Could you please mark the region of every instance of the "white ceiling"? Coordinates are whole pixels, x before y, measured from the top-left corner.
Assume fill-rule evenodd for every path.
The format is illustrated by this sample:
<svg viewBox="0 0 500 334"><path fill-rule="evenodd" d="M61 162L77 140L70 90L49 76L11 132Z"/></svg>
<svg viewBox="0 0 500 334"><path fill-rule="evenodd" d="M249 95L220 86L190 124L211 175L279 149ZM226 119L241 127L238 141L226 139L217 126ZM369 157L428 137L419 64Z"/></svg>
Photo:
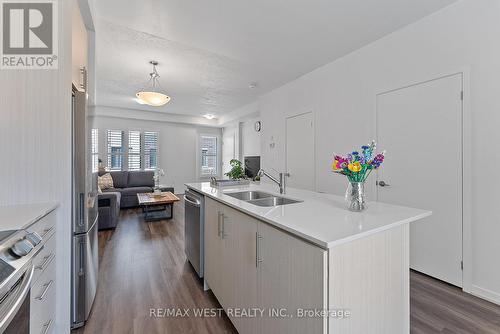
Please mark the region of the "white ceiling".
<svg viewBox="0 0 500 334"><path fill-rule="evenodd" d="M260 0L246 1L224 0L203 1L187 0L150 0L132 1L114 0L96 0L96 55L97 105L156 111L163 113L198 116L208 113L215 114L219 117L255 100L257 96L265 93L390 33L452 3L457 0ZM153 59L159 61L160 84L172 98L171 103L159 108L150 108L137 104L133 98L136 91L146 84L151 69L148 61ZM258 87L254 90L249 88L250 82L258 82Z"/></svg>

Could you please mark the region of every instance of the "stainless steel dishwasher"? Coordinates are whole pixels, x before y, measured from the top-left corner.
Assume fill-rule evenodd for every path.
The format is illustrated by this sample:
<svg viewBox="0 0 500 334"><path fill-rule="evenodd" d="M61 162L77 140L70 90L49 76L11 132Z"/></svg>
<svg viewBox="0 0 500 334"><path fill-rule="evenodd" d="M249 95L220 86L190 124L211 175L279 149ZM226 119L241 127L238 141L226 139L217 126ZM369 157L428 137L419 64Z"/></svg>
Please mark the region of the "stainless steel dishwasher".
<svg viewBox="0 0 500 334"><path fill-rule="evenodd" d="M185 192L184 198L185 204L185 251L187 258L197 273L200 278L202 278L204 274L204 195L203 195L190 189Z"/></svg>

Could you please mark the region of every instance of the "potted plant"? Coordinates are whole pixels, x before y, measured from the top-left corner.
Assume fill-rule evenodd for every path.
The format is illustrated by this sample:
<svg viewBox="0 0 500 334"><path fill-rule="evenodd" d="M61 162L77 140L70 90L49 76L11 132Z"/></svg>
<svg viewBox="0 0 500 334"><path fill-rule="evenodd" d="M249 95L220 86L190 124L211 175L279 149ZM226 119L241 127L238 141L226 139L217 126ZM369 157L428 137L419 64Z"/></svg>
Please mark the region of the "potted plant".
<svg viewBox="0 0 500 334"><path fill-rule="evenodd" d="M236 159L232 159L230 162L231 170L224 174L227 176L231 179L235 180L246 179L246 174L245 176L243 165L242 167L242 162Z"/></svg>
<svg viewBox="0 0 500 334"><path fill-rule="evenodd" d="M346 176L349 182L345 197L349 210L358 212L363 211L366 207L365 198L364 183L372 171L379 168L383 162L385 157L385 151L379 154L375 154L376 144L374 140L370 145L366 145L361 147L362 152L354 151L345 157L338 155L334 155L334 160L332 164L332 171Z"/></svg>

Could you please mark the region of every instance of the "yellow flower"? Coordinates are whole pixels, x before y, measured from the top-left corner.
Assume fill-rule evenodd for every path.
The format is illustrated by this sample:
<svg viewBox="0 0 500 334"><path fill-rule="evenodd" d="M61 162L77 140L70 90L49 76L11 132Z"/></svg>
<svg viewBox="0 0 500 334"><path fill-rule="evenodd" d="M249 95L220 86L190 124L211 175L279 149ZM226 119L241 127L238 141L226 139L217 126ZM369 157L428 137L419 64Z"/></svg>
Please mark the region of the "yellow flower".
<svg viewBox="0 0 500 334"><path fill-rule="evenodd" d="M334 160L332 164L332 170L338 170L337 165L338 161L337 163L337 160Z"/></svg>
<svg viewBox="0 0 500 334"><path fill-rule="evenodd" d="M358 162L353 162L355 163L351 163L348 165L348 169L353 172L357 172L356 173L361 171L362 167L360 163Z"/></svg>

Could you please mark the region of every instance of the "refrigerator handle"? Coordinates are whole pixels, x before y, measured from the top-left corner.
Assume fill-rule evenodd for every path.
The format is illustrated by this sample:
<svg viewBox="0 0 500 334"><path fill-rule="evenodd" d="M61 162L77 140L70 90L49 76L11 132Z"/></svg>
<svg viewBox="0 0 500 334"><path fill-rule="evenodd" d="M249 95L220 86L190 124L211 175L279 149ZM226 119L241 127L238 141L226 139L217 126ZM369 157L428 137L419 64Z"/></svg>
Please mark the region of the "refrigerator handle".
<svg viewBox="0 0 500 334"><path fill-rule="evenodd" d="M79 255L79 270L78 275L80 276L84 276L85 274L85 263L84 265L85 258L84 254L85 250L85 242L80 241L79 246L80 246Z"/></svg>
<svg viewBox="0 0 500 334"><path fill-rule="evenodd" d="M80 193L79 196L79 210L80 214L79 219L79 224L80 226L84 226L84 210L85 208L84 203L85 197L84 193Z"/></svg>

